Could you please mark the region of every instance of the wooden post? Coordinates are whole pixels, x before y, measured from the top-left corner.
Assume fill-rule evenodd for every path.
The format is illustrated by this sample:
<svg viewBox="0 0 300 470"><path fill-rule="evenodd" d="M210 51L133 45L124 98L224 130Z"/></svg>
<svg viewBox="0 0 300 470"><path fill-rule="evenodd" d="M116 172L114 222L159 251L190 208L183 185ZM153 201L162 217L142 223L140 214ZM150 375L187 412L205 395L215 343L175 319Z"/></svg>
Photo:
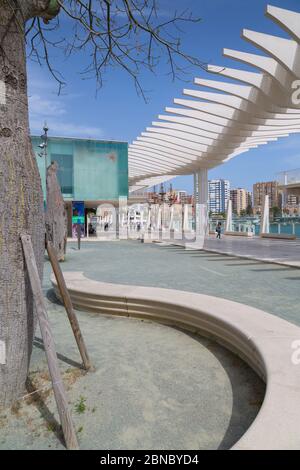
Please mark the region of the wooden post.
<svg viewBox="0 0 300 470"><path fill-rule="evenodd" d="M43 293L30 236L27 234L21 234L21 238L26 264L37 313L47 359L50 374L55 398L60 418L66 445L68 449L77 449L79 448L71 416L68 407L67 400L61 376L58 365L54 342L45 305Z"/></svg>
<svg viewBox="0 0 300 470"><path fill-rule="evenodd" d="M79 223L77 223L77 236L78 246L78 250L80 250L80 246L81 234L81 227Z"/></svg>
<svg viewBox="0 0 300 470"><path fill-rule="evenodd" d="M77 318L75 314L69 292L68 292L63 275L57 257L55 249L52 244L49 240L46 244L47 251L60 293L62 299L73 331L81 357L83 361L84 367L87 371L91 368L91 364L78 322Z"/></svg>
<svg viewBox="0 0 300 470"><path fill-rule="evenodd" d="M64 261L67 241L67 214L65 204L57 177L58 165L56 162L52 162L47 171L47 209L45 215L45 225L46 227L47 239L51 241L56 250L57 256L59 261Z"/></svg>

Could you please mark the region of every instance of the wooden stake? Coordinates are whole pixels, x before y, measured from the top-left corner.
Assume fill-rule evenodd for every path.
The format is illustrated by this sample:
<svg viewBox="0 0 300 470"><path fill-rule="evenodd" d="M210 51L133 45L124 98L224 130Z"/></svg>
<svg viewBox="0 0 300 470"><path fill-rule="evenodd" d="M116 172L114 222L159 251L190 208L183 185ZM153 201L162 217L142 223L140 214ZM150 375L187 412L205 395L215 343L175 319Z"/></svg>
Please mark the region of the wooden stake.
<svg viewBox="0 0 300 470"><path fill-rule="evenodd" d="M88 354L76 315L75 314L69 292L68 292L61 268L58 261L55 248L50 241L47 241L46 244L47 251L57 283L70 323L84 366L87 371L91 368L91 363Z"/></svg>
<svg viewBox="0 0 300 470"><path fill-rule="evenodd" d="M58 365L53 338L45 305L42 289L30 236L27 234L21 234L21 239L28 273L37 313L47 359L50 374L55 398L60 418L66 445L68 449L77 449L79 448L70 412L69 411L65 392L61 376Z"/></svg>

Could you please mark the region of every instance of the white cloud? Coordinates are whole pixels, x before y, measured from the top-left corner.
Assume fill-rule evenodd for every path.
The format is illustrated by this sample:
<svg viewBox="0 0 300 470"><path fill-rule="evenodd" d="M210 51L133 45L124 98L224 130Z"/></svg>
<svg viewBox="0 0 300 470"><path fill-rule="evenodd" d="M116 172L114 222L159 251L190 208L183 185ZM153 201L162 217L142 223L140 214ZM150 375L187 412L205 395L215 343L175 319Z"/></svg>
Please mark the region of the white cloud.
<svg viewBox="0 0 300 470"><path fill-rule="evenodd" d="M29 107L30 113L33 117L36 116L60 116L67 113L63 101L59 101L48 99L43 98L37 94L29 96Z"/></svg>
<svg viewBox="0 0 300 470"><path fill-rule="evenodd" d="M54 135L66 137L103 138L104 134L103 130L90 123L73 123L72 114L70 110L70 103L75 99L85 99L79 93L73 93L59 96L54 93L53 81L46 77L41 69L30 69L29 86L29 111L30 127L31 133L40 135L43 125L46 120L49 128L49 136Z"/></svg>
<svg viewBox="0 0 300 470"><path fill-rule="evenodd" d="M49 136L54 135L64 137L74 137L97 138L103 138L103 130L100 128L89 126L73 124L72 122L68 123L50 119L46 120L49 128ZM39 120L31 119L30 124L31 133L35 134L37 133L41 133L43 121Z"/></svg>

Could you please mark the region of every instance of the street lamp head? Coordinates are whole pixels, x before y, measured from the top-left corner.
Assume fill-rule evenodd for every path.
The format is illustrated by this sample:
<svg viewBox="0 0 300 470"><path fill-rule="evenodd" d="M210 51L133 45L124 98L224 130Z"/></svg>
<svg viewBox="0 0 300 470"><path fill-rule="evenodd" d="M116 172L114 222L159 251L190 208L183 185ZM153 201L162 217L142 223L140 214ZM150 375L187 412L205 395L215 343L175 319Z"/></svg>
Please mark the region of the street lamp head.
<svg viewBox="0 0 300 470"><path fill-rule="evenodd" d="M46 122L45 121L43 129L45 133L47 133L49 129Z"/></svg>

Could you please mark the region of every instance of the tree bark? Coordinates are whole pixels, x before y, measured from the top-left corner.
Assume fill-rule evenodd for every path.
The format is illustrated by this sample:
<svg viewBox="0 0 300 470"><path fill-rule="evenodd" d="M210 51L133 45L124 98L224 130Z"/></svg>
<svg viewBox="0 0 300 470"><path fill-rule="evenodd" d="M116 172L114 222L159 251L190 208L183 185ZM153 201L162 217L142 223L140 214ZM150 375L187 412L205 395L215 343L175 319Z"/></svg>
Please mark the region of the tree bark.
<svg viewBox="0 0 300 470"><path fill-rule="evenodd" d="M50 166L47 169L47 199L46 222L46 232L47 240L51 241L55 249L57 255L58 261L64 261L65 255L65 251L67 240L67 214L61 190L57 178L57 172L58 166L56 162L52 162Z"/></svg>
<svg viewBox="0 0 300 470"><path fill-rule="evenodd" d="M40 178L29 135L24 28L26 19L38 13L38 7L44 13L50 0L22 0L22 2L7 2L7 0L0 0L0 82L2 93L0 97L0 340L4 343L5 352L0 361L0 405L6 407L23 395L28 370L36 321L32 294L25 266L20 236L20 232L27 232L31 237L39 273L42 279L44 252L44 235L45 231L43 209L43 201Z"/></svg>

